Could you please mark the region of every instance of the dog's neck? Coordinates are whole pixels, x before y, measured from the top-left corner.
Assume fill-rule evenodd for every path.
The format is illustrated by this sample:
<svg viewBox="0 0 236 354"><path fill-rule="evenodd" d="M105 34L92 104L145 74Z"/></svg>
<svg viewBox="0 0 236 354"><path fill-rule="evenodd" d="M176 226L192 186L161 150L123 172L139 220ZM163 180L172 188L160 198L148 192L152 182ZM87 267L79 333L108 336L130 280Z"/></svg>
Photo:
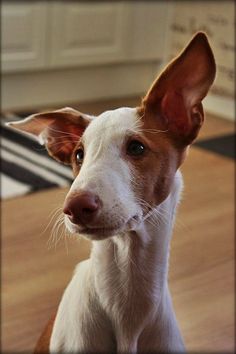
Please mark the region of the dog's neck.
<svg viewBox="0 0 236 354"><path fill-rule="evenodd" d="M99 295L103 302L105 307L111 304L115 307L117 303L123 304L124 311L130 311L131 306L129 302L135 303L139 303L142 308L153 306L157 307L160 302L164 288L167 284L169 248L174 220L176 207L180 198L180 194L182 189L182 176L178 170L175 177L170 194L165 201L155 208L151 214L142 222L136 230L101 241L94 241L91 257L95 279L95 286Z"/></svg>

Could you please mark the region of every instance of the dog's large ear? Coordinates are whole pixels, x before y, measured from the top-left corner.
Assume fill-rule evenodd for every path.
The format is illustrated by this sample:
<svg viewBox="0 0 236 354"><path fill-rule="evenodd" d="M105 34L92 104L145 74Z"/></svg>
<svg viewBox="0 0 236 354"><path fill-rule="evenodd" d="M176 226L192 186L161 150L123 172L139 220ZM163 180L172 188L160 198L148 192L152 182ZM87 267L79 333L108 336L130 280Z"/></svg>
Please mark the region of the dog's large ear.
<svg viewBox="0 0 236 354"><path fill-rule="evenodd" d="M187 46L178 57L173 60L164 70L151 87L147 94L144 98L142 104L142 108L147 114L158 117L162 127L177 138L180 144L189 145L196 137L204 119L204 115L201 101L206 95L215 78L216 68L214 57L206 36L203 32L198 32L193 38Z"/></svg>
<svg viewBox="0 0 236 354"><path fill-rule="evenodd" d="M8 123L8 126L12 127L32 135L38 139L41 144L45 144L49 154L50 155L57 160L66 164L71 164L71 154L75 146L92 118L92 117L81 113L71 108L67 107L59 110L48 112L44 112L32 115L20 121Z"/></svg>

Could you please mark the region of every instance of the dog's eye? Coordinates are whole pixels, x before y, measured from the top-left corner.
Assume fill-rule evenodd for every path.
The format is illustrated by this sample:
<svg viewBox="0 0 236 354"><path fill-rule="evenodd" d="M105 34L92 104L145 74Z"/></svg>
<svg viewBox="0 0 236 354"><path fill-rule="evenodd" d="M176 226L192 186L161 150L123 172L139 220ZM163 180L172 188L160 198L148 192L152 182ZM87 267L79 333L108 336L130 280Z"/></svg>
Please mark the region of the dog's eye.
<svg viewBox="0 0 236 354"><path fill-rule="evenodd" d="M76 162L79 164L81 164L83 160L84 156L84 152L82 148L81 148L77 150L75 155L76 157Z"/></svg>
<svg viewBox="0 0 236 354"><path fill-rule="evenodd" d="M129 142L127 146L127 153L132 156L138 156L142 155L145 151L145 146L140 142L136 140L133 140Z"/></svg>

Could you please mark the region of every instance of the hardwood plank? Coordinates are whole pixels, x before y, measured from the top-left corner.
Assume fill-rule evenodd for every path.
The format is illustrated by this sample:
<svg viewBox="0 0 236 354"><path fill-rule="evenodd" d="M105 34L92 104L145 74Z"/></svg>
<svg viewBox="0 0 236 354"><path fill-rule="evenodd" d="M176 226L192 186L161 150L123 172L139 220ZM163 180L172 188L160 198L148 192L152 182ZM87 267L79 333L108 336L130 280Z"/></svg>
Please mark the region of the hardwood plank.
<svg viewBox="0 0 236 354"><path fill-rule="evenodd" d="M170 283L177 315L180 322L188 350L196 352L229 352L234 352L234 213L234 162L212 154L193 147L189 156L182 169L185 181L185 189L182 203L177 216L177 222L172 243L172 250L170 260Z"/></svg>

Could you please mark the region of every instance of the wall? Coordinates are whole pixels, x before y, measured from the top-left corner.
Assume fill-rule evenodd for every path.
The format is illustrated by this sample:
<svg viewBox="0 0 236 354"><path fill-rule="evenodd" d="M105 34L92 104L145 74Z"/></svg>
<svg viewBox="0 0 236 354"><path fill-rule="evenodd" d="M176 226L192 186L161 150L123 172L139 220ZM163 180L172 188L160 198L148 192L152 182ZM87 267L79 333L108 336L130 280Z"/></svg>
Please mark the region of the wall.
<svg viewBox="0 0 236 354"><path fill-rule="evenodd" d="M230 1L176 1L171 3L170 10L170 15L169 38L167 59L169 60L178 53L189 40L194 33L201 30L207 33L215 56L217 67L217 75L216 80L211 90L211 95L207 103L210 109L223 114L229 118L233 118L234 114L234 101L235 93L234 87L235 71L234 65L235 53L234 30L235 29L234 2Z"/></svg>

